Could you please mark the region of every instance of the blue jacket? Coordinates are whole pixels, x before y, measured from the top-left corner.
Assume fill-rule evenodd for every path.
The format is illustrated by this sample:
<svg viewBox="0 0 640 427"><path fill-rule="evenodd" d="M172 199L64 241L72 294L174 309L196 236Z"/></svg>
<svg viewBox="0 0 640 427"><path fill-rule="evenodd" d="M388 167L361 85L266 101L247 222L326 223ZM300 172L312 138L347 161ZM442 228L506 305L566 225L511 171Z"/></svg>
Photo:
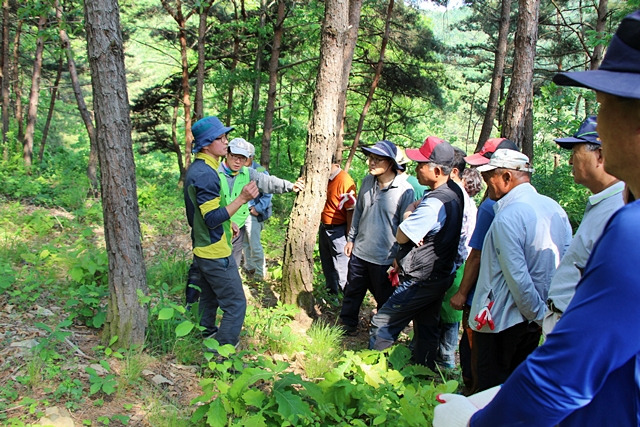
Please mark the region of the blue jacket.
<svg viewBox="0 0 640 427"><path fill-rule="evenodd" d="M577 426L640 426L640 328L638 324L640 305L640 275L637 270L640 263L640 201L636 201L620 209L609 221L600 239L595 245L573 298L564 314L544 344L531 354L514 372L491 403L472 417L471 426Z"/></svg>

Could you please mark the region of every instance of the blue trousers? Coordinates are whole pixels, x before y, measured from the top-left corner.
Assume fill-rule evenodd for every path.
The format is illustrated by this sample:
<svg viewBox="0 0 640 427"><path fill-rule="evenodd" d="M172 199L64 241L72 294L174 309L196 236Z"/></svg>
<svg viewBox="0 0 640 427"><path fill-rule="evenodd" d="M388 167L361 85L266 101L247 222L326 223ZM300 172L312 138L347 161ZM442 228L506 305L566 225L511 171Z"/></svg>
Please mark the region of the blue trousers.
<svg viewBox="0 0 640 427"><path fill-rule="evenodd" d="M214 259L208 259L195 256L201 275L201 282L202 286L199 309L201 317L200 325L205 328L205 336L215 334L215 338L221 345L228 344L237 345L246 313L246 299L238 269L233 257ZM218 306L223 312L219 327L216 326L216 317Z"/></svg>
<svg viewBox="0 0 640 427"><path fill-rule="evenodd" d="M371 324L369 348L373 349L382 350L392 346L404 328L413 320L414 329L413 352L414 363L425 364L430 368L435 368L435 362L439 341L439 327L440 309L445 292L453 284L454 274L444 279L429 282L423 281L417 281L401 277L400 284L392 295L372 319Z"/></svg>

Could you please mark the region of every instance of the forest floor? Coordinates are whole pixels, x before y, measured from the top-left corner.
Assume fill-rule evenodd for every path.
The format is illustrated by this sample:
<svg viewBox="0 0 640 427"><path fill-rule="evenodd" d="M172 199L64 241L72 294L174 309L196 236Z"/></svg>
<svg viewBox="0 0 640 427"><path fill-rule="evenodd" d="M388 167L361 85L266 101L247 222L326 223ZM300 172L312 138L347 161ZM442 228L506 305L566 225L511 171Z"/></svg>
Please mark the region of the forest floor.
<svg viewBox="0 0 640 427"><path fill-rule="evenodd" d="M0 414L7 425L30 425L43 421L43 410L47 407L60 415L57 425L124 425L137 426L174 425L165 421L159 422L167 408L178 409L184 420L193 409L189 402L203 393L199 383L201 376L201 365L181 365L172 354L158 357L142 353L135 359L140 371L139 379L128 383L118 383L117 391L109 395L102 393L90 395L86 385L95 382L85 368L93 368L103 378L113 372L118 379L131 375L132 359L127 357L121 359L105 356L105 347L98 330L74 323L60 329L68 335L56 342L49 359L34 356L33 347L46 345L53 335L38 324L56 325L67 316L62 307L64 302L23 307L13 305L8 293L0 294ZM143 242L145 256L148 263L158 253L168 250L189 252L189 235L175 235ZM274 289L275 282L267 281L259 285L249 280L245 280L245 291L251 304L263 307L276 305L277 299ZM373 304L368 300L363 306L359 330L355 336L343 336L343 349L358 350L368 347L368 326ZM328 324L335 325L340 306L336 297L333 301L318 301L315 310L317 316ZM299 315L290 326L297 333L304 334L310 325L312 319ZM242 337L239 349L249 349L250 343ZM297 370L295 360L290 360L292 370ZM108 360L107 371L101 364Z"/></svg>

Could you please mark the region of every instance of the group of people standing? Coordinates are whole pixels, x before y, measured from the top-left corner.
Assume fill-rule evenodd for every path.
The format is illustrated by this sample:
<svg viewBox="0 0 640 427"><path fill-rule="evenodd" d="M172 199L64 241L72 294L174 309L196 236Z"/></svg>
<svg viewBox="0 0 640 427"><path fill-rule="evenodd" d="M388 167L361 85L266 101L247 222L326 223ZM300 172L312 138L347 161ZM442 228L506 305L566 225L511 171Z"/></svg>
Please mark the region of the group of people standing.
<svg viewBox="0 0 640 427"><path fill-rule="evenodd" d="M203 336L214 338L222 345L228 344L237 345L244 320L246 309L246 300L239 271L244 249L245 271L258 279L264 279L265 260L260 238L264 220L271 215L271 195L305 189L301 179L293 183L268 174L266 170L254 161L255 147L241 137L229 141L227 136L234 128L224 126L216 116L209 116L198 121L191 127L194 138L193 151L195 157L185 176L184 195L187 217L191 230L193 250L193 262L190 268L186 292L187 305L199 300L200 324L203 328ZM218 307L224 312L218 326L216 318Z"/></svg>

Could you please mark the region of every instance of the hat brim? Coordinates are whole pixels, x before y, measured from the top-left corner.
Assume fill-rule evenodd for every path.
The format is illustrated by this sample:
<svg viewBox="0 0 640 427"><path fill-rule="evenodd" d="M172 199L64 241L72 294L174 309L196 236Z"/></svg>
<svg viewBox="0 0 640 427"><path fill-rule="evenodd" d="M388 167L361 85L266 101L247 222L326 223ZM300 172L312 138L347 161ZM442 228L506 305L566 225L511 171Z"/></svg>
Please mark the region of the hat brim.
<svg viewBox="0 0 640 427"><path fill-rule="evenodd" d="M419 162L430 162L430 160L423 155L420 151L419 149L406 149L405 152L408 158L414 161Z"/></svg>
<svg viewBox="0 0 640 427"><path fill-rule="evenodd" d="M400 171L404 171L406 166L398 164L394 157L389 156L387 153L375 146L371 146L373 147L362 147L361 150L366 154L375 154L375 155L389 159L394 164L396 169Z"/></svg>
<svg viewBox="0 0 640 427"><path fill-rule="evenodd" d="M479 153L476 153L471 155L464 157L464 161L473 166L478 166L485 165L489 163L490 159Z"/></svg>
<svg viewBox="0 0 640 427"><path fill-rule="evenodd" d="M613 95L627 98L640 99L640 73L620 72L604 70L595 70L559 73L553 77L553 82L561 86L572 86L589 88L597 91Z"/></svg>
<svg viewBox="0 0 640 427"><path fill-rule="evenodd" d="M498 168L498 166L491 165L487 164L485 164L477 167L477 171L481 173L490 171Z"/></svg>

